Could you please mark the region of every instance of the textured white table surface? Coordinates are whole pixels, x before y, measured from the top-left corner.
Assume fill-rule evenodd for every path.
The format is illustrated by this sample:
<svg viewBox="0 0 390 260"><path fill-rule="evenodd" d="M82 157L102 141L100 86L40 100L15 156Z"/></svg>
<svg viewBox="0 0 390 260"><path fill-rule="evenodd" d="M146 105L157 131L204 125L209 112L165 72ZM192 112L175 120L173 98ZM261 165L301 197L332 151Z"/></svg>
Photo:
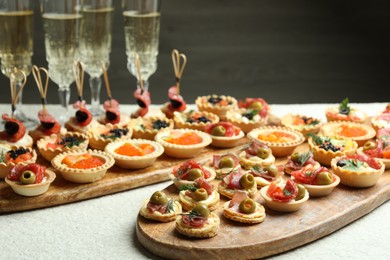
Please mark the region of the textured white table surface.
<svg viewBox="0 0 390 260"><path fill-rule="evenodd" d="M150 196L154 191L162 189L171 184L168 181L115 194L70 204L16 213L0 215L0 240L2 245L0 251L0 259L160 259L147 251L138 243L135 233L135 225L138 212L142 202ZM268 259L370 259L390 259L389 243L390 239L390 205L388 201L370 213L339 230L327 236L306 245L270 258ZM330 104L281 105L271 104L273 114L280 117L289 112L300 113L310 116L315 116L325 120L324 109ZM370 104L350 104L363 110L370 116L376 115L384 109L386 103L372 103ZM24 105L23 109L28 115L35 116L41 106L35 105ZM10 113L10 105L0 104L0 113ZM133 107L128 105L120 107L122 111L130 113ZM53 113L58 114L58 106L48 106Z"/></svg>

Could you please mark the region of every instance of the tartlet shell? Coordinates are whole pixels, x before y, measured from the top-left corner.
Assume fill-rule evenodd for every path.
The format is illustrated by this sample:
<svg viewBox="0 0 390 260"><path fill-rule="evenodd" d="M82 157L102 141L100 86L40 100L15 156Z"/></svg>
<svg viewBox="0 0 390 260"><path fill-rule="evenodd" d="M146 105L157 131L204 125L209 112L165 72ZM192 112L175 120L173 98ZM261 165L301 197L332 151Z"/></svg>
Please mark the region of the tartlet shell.
<svg viewBox="0 0 390 260"><path fill-rule="evenodd" d="M386 171L388 169L390 169L390 159L382 158L377 158L375 157L376 160L381 161L385 166ZM357 154L362 155L366 155L363 151L363 147L359 147L357 150Z"/></svg>
<svg viewBox="0 0 390 260"><path fill-rule="evenodd" d="M309 198L309 192L307 191L305 192L305 196L300 200L297 201L293 200L286 203L284 203L272 200L267 194L267 189L268 191L269 186L264 187L260 189L260 194L263 198L267 206L271 209L280 212L293 212L299 210L302 206Z"/></svg>
<svg viewBox="0 0 390 260"><path fill-rule="evenodd" d="M107 171L115 162L114 158L109 154L99 150L89 150L85 151L68 151L60 154L54 157L51 162L53 167L60 173L65 180L76 183L87 183L94 182L100 179L105 175ZM63 164L62 165L62 160L68 155L81 155L85 153L89 153L97 157L104 159L105 163L99 167L87 169L78 169L70 168Z"/></svg>
<svg viewBox="0 0 390 260"><path fill-rule="evenodd" d="M12 162L4 163L6 162L1 162L0 165L0 179L5 179L9 173L10 171L16 164ZM31 159L24 162L19 163L19 164L26 165L31 164L36 162L37 158L37 154L35 150L30 147L20 146L14 146L10 147L10 151L11 150L15 148L23 148L27 150L31 153L32 153L32 157Z"/></svg>
<svg viewBox="0 0 390 260"><path fill-rule="evenodd" d="M164 153L164 149L161 144L153 141L142 139L133 139L129 140L118 140L110 143L106 146L105 151L113 157L115 161L115 164L122 168L127 169L138 169L145 168L153 164L159 156L160 156ZM116 151L114 150L127 143L135 145L142 144L149 144L153 146L155 150L151 153L143 156L129 156L121 155L114 152Z"/></svg>
<svg viewBox="0 0 390 260"><path fill-rule="evenodd" d="M73 151L86 151L88 147L89 141L89 139L87 135L77 132L67 132L66 134L60 135L53 134L49 136L44 137L38 140L36 145L42 157L48 161L50 161L57 155L64 152ZM60 148L53 149L51 148L46 148L46 147L49 142L57 139L57 137L61 138L67 136L75 136L83 140L80 144L76 146Z"/></svg>
<svg viewBox="0 0 390 260"><path fill-rule="evenodd" d="M213 237L213 236L217 235L218 229L219 229L220 221L219 216L212 212L210 212L208 219L208 225L207 223L204 227L198 228L192 228L184 226L183 225L182 220L182 216L179 215L176 220L175 230L179 232L179 233L188 237L205 238Z"/></svg>
<svg viewBox="0 0 390 260"><path fill-rule="evenodd" d="M377 183L379 179L382 175L385 169L384 163L378 160L377 161L381 166L380 170L376 170L371 172L360 171L362 172L354 171L349 171L351 170L341 168L336 165L337 163L343 157L337 157L331 160L331 167L335 175L339 176L341 183L347 186L361 188L365 188L373 186Z"/></svg>
<svg viewBox="0 0 390 260"><path fill-rule="evenodd" d="M305 138L302 133L296 130L286 127L278 126L264 126L252 130L252 131L247 134L248 138L259 141L265 144L272 150L272 154L276 157L281 157L286 156L292 154L296 147L304 142ZM271 142L257 139L257 137L261 132L265 133L266 132L273 132L276 131L286 132L291 135L295 136L295 140L288 142Z"/></svg>
<svg viewBox="0 0 390 260"><path fill-rule="evenodd" d="M297 181L294 179L295 182L304 186L309 193L310 196L315 197L325 196L329 195L340 182L340 179L338 175L332 174L335 178L335 181L332 183L328 185L313 185L301 183Z"/></svg>
<svg viewBox="0 0 390 260"><path fill-rule="evenodd" d="M220 199L220 194L215 190L213 191L211 195L209 195L209 199L211 196L211 200L207 202L203 201L200 201L188 200L185 195L185 190L179 192L179 200L182 205L183 209L187 211L190 211L196 204L200 203L207 206L210 211L212 211L216 209L218 207Z"/></svg>
<svg viewBox="0 0 390 260"><path fill-rule="evenodd" d="M46 180L42 181L41 183L35 184L31 184L25 185L9 180L8 177L4 179L6 183L11 186L11 187L15 193L24 196L36 196L40 195L44 193L48 190L50 185L54 180L56 178L56 174L52 171L48 169L46 169L45 174Z"/></svg>
<svg viewBox="0 0 390 260"><path fill-rule="evenodd" d="M110 143L114 141L114 140L110 139L106 139L101 136L100 132L98 132L98 127L107 129L105 130L119 129L126 128L128 131L128 133L115 140L122 140L130 139L132 136L132 128L131 128L117 124L113 125L109 123L110 124L98 126L96 128L92 128L88 131L89 145L91 148L104 151L105 147Z"/></svg>
<svg viewBox="0 0 390 260"><path fill-rule="evenodd" d="M178 158L191 158L195 157L200 154L202 150L212 142L212 140L209 134L197 130L189 129L178 129L174 130L170 129L165 129L160 131L159 131L155 137L155 141L161 144L164 148L165 154L171 157ZM163 140L163 137L169 136L170 131L179 131L183 133L190 132L194 132L202 138L202 142L198 144L188 145L184 145L172 144Z"/></svg>
<svg viewBox="0 0 390 260"><path fill-rule="evenodd" d="M223 213L224 217L237 222L248 224L255 224L263 222L265 219L266 215L264 207L257 202L255 202L256 204L256 208L255 212L250 214L246 214L234 211L229 209L230 200L223 205Z"/></svg>
<svg viewBox="0 0 390 260"><path fill-rule="evenodd" d="M217 115L210 112L204 111L198 111L200 114L211 120L211 122L206 122L208 123L203 122L191 123L184 121L182 117L183 113L186 118L187 118L187 116L191 111L178 112L176 110L173 114L173 119L175 128L183 128L199 130L204 132L207 126L214 123L218 123L219 122L219 118Z"/></svg>
<svg viewBox="0 0 390 260"><path fill-rule="evenodd" d="M182 213L182 209L181 205L178 201L174 200L173 204L173 208L174 210L175 211L163 214L159 212L153 212L153 214L149 213L147 206L149 199L144 202L139 212L140 215L148 219L150 219L162 222L170 222L176 220L177 215L181 213ZM166 198L169 200L172 198Z"/></svg>
<svg viewBox="0 0 390 260"><path fill-rule="evenodd" d="M308 125L300 126L300 127L293 124L292 121L295 116L302 117L304 116L300 114L295 114L289 113L287 114L281 118L281 124L286 127L288 127L295 130L300 132L304 135L306 140L308 139L308 134L317 134L323 124L320 119L316 118L313 118L319 121L319 123L315 125Z"/></svg>
<svg viewBox="0 0 390 260"><path fill-rule="evenodd" d="M275 163L275 158L271 152L268 157L264 159L259 158L261 157L253 156L249 158L246 158L246 153L247 152L243 151L238 154L240 164L244 169L248 169L254 166L268 166Z"/></svg>
<svg viewBox="0 0 390 260"><path fill-rule="evenodd" d="M221 119L219 120L226 120L228 111L237 108L237 101L234 97L222 95L217 95L221 98L226 100L231 103L230 105L226 106L222 106L218 104L212 104L207 101L210 98L215 95L209 95L207 96L202 96L198 97L195 101L195 103L200 111L206 111L212 113L216 115Z"/></svg>
<svg viewBox="0 0 390 260"><path fill-rule="evenodd" d="M242 139L245 135L244 133L241 129L238 135L230 136L232 137L218 136L210 135L212 141L211 145L218 148L228 148L235 147L241 138Z"/></svg>
<svg viewBox="0 0 390 260"><path fill-rule="evenodd" d="M260 120L258 121L251 121L245 122L236 118L234 115L238 113L240 115L246 111L245 107L240 109L230 110L226 113L226 121L231 123L240 128L244 133L248 133L254 129L258 128L267 124L268 120L268 116L264 118L260 118Z"/></svg>
<svg viewBox="0 0 390 260"><path fill-rule="evenodd" d="M151 140L153 141L156 135L160 130L167 129L173 129L174 127L174 123L172 119L166 118L156 117L152 116L154 117L149 117L145 118L139 117L135 119L131 119L129 125L133 130L133 135L132 135L134 139L144 139ZM155 129L150 129L148 128L142 131L143 130L137 130L135 126L140 123L143 123L145 119L146 120L153 122L157 120L159 119L168 122L168 127L159 130Z"/></svg>

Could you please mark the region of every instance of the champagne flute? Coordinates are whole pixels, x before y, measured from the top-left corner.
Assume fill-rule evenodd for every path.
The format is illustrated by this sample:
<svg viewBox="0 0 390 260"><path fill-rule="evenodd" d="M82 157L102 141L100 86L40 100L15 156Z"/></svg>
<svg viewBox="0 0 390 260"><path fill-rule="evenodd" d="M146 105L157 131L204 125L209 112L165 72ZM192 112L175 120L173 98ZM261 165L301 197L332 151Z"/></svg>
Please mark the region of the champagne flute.
<svg viewBox="0 0 390 260"><path fill-rule="evenodd" d="M43 22L43 26L45 35L45 43L46 57L48 64L49 78L59 86L58 92L61 105L64 109L64 110L59 119L62 124L68 119L68 110L70 95L70 84L74 81L73 68L74 62L79 59L79 30L80 22L82 17L79 11L81 7L80 0L41 0L41 10Z"/></svg>
<svg viewBox="0 0 390 260"><path fill-rule="evenodd" d="M112 35L111 34L114 11L113 0L82 0L82 17L80 32L80 61L84 64L85 70L90 76L89 82L91 90L91 105L90 112L95 116L101 115L103 111L99 108L100 104L101 74L102 76L102 62L107 69L110 63L109 58L111 50Z"/></svg>
<svg viewBox="0 0 390 260"><path fill-rule="evenodd" d="M141 73L144 91L149 89L149 77L157 70L157 60L159 40L160 22L160 14L161 0L122 0L123 15L124 21L124 26L126 45L127 63L127 67L130 73L137 78L137 87L140 88L140 80L137 73L137 67L134 61L136 60L136 54L138 53L142 66Z"/></svg>
<svg viewBox="0 0 390 260"><path fill-rule="evenodd" d="M26 75L30 74L32 65L31 58L33 54L33 2L32 0L0 0L0 47L1 69L2 73L9 78L15 69L15 68L21 71ZM29 123L35 124L35 120L27 117L22 110L17 109L14 114L17 119L25 123L27 128ZM15 77L17 90L21 88L23 80L20 72L16 78ZM18 106L20 109L22 102L22 94L21 92L18 101Z"/></svg>

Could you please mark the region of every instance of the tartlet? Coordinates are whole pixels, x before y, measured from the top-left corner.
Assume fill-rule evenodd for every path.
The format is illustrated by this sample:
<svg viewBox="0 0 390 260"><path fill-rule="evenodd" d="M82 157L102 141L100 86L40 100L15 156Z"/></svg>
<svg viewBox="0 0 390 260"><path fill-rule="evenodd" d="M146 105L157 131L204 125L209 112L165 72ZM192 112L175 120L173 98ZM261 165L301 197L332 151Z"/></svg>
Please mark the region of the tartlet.
<svg viewBox="0 0 390 260"><path fill-rule="evenodd" d="M223 213L224 217L237 222L249 224L255 224L263 222L266 216L264 207L262 205L248 197L245 192L236 191L233 196L232 200L226 202L223 206Z"/></svg>
<svg viewBox="0 0 390 260"><path fill-rule="evenodd" d="M241 109L229 110L226 114L226 121L227 121L233 124L241 129L244 133L248 133L252 130L262 126L265 126L267 123L268 117L263 118L259 115L257 110L242 108Z"/></svg>
<svg viewBox="0 0 390 260"><path fill-rule="evenodd" d="M15 146L19 146L32 147L33 145L33 140L26 129L26 128L22 122L16 119L11 115L11 117L8 116L8 114L4 114L0 117L3 121L4 126L4 130L0 132L0 145Z"/></svg>
<svg viewBox="0 0 390 260"><path fill-rule="evenodd" d="M179 112L175 111L173 115L173 119L175 128L182 128L193 129L201 131L205 131L206 127L211 124L218 123L220 118L216 115L212 113L206 111L202 111L188 110L190 111Z"/></svg>
<svg viewBox="0 0 390 260"><path fill-rule="evenodd" d="M299 170L295 171L291 173L293 180L297 183L302 184L306 188L310 195L316 197L329 195L333 190L340 182L340 178L325 167L322 166L309 164Z"/></svg>
<svg viewBox="0 0 390 260"><path fill-rule="evenodd" d="M234 170L229 174L222 179L218 186L218 192L222 195L228 198L232 199L235 191L239 190L243 191L248 194L249 197L254 198L257 192L257 185L255 181L254 176L248 173L240 168Z"/></svg>
<svg viewBox="0 0 390 260"><path fill-rule="evenodd" d="M89 146L94 149L101 150L103 151L106 145L116 140L124 140L132 138L132 129L126 126L121 126L117 124L115 126L109 123L105 125L99 125L95 127L90 129L87 133L89 138Z"/></svg>
<svg viewBox="0 0 390 260"><path fill-rule="evenodd" d="M390 128L390 110L389 112L385 112L377 116L371 118L371 124L376 131L383 128Z"/></svg>
<svg viewBox="0 0 390 260"><path fill-rule="evenodd" d="M322 124L321 120L313 117L309 117L304 115L288 113L289 114L287 114L281 118L281 123L283 126L291 128L300 132L304 135L306 139L308 138L308 134L317 134L320 129L322 125Z"/></svg>
<svg viewBox="0 0 390 260"><path fill-rule="evenodd" d="M346 155L350 155L355 153L359 145L356 142L349 139L343 139L335 137L331 137L318 135L313 135L309 137L308 142L310 148L313 154L313 158L321 164L323 165L330 166L332 159L338 156Z"/></svg>
<svg viewBox="0 0 390 260"><path fill-rule="evenodd" d="M158 132L155 137L155 140L163 146L165 154L171 157L178 158L191 158L195 157L200 154L205 147L209 145L212 141L211 137L206 133L197 130L189 129L165 129Z"/></svg>
<svg viewBox="0 0 390 260"><path fill-rule="evenodd" d="M259 166L255 165L248 169L248 172L253 175L258 188L260 188L268 185L272 182L274 182L278 183L283 181L283 172L279 171L277 166L273 164L265 166Z"/></svg>
<svg viewBox="0 0 390 260"><path fill-rule="evenodd" d="M14 192L20 195L25 196L36 196L40 195L44 193L48 190L50 185L54 180L56 178L56 174L52 171L43 166L35 164L25 165L18 164L18 166L14 167L11 171L9 175L5 178L5 182L10 186ZM38 180L38 173L33 170L38 168L41 169L41 175L39 181Z"/></svg>
<svg viewBox="0 0 390 260"><path fill-rule="evenodd" d="M77 132L68 132L63 135L57 135L53 134L53 135L42 138L37 141L37 147L40 153L47 161L51 161L55 156L63 152L72 151L76 151L78 150L83 151L87 150L89 142L89 138L84 134Z"/></svg>
<svg viewBox="0 0 390 260"><path fill-rule="evenodd" d="M129 169L136 169L145 168L153 164L159 156L163 154L164 148L158 143L153 141L142 139L133 139L131 140L118 140L110 143L106 146L105 151L112 156L115 160L115 164L122 168Z"/></svg>
<svg viewBox="0 0 390 260"><path fill-rule="evenodd" d="M272 164L275 162L275 158L272 153L272 151L267 145L256 140L252 140L249 144L249 145L244 147L238 155L240 161L240 165L245 169L248 169L254 166L267 166Z"/></svg>
<svg viewBox="0 0 390 260"><path fill-rule="evenodd" d="M331 164L332 169L334 173L340 177L340 182L345 185L353 187L364 188L374 186L382 175L385 169L385 165L380 161L374 158L364 155L358 155L356 154L354 155L338 157L332 159Z"/></svg>
<svg viewBox="0 0 390 260"><path fill-rule="evenodd" d="M310 164L314 166L318 167L321 165L316 161L314 159L313 154L310 150L305 152L296 152L289 156L287 161L283 166L283 171L287 174L291 174L292 171L300 170L301 169L305 166Z"/></svg>
<svg viewBox="0 0 390 260"><path fill-rule="evenodd" d="M16 146L10 147L4 146L1 147L0 156L0 179L5 179L6 177L9 173L12 168L17 164L27 165L30 164L35 163L37 159L37 154L34 149L30 148L32 147Z"/></svg>
<svg viewBox="0 0 390 260"><path fill-rule="evenodd" d="M349 106L349 99L345 98L338 106L334 106L326 108L325 113L328 122L329 121L347 121L359 123L363 123L366 121L367 117L366 113L356 108L353 108Z"/></svg>
<svg viewBox="0 0 390 260"><path fill-rule="evenodd" d="M214 114L218 116L220 120L226 120L227 116L227 112L230 110L236 109L237 107L237 101L234 97L222 95L218 95L212 94L214 95L202 96L198 97L195 101L195 103L200 111L206 111Z"/></svg>
<svg viewBox="0 0 390 260"><path fill-rule="evenodd" d="M267 145L271 149L274 156L279 157L286 156L292 154L296 147L301 144L305 141L305 137L300 132L287 127L275 126L265 126L263 127L257 128L248 133L247 135L250 139L259 141Z"/></svg>
<svg viewBox="0 0 390 260"><path fill-rule="evenodd" d="M228 122L219 122L217 123L208 125L205 129L206 133L210 134L212 141L211 145L215 147L222 148L230 148L236 146L240 140L241 139L245 136L244 132L238 127Z"/></svg>
<svg viewBox="0 0 390 260"><path fill-rule="evenodd" d="M376 131L371 127L365 124L350 122L337 121L333 121L325 124L321 127L320 134L326 136L334 136L343 138L347 138L357 142L358 146L363 146L366 141L375 137Z"/></svg>
<svg viewBox="0 0 390 260"><path fill-rule="evenodd" d="M122 113L119 113L120 118L119 121L119 122L114 123L106 118L110 117L110 112L112 111L106 111L106 113L100 116L97 120L99 123L104 125L109 124L116 125L120 128L124 127L129 124L130 120L130 116L126 114Z"/></svg>
<svg viewBox="0 0 390 260"><path fill-rule="evenodd" d="M161 191L156 191L149 199L145 201L141 208L139 212L140 215L146 218L162 222L167 222L174 221L178 215L182 213L182 208L180 203L172 198L168 198L165 193Z"/></svg>
<svg viewBox="0 0 390 260"><path fill-rule="evenodd" d="M271 209L280 212L293 212L299 210L302 206L309 198L309 194L306 189L302 186L297 186L290 178L287 182L283 188L283 184L279 183L280 184L271 183L271 184L260 189L260 194L263 198L267 206ZM281 198L279 195L279 199L276 200L275 197L270 197L269 188L273 189L272 193L277 192L282 193ZM298 190L294 192L288 191L290 192L284 192L282 191L288 188L285 186L289 186L288 190L295 185L296 185ZM289 198L285 198L282 196L287 196L285 195L288 194ZM275 191L275 187L280 190L279 191ZM289 184L292 182L293 184Z"/></svg>
<svg viewBox="0 0 390 260"><path fill-rule="evenodd" d="M191 210L193 207L200 203L208 207L209 210L211 211L215 210L218 206L220 199L220 194L213 188L215 187L203 178L201 177L193 181L196 183L193 185L182 186L181 190L179 193L179 200L182 205L183 209L187 211Z"/></svg>
<svg viewBox="0 0 390 260"><path fill-rule="evenodd" d="M92 118L92 115L89 110L83 107L81 107L76 111L75 116L68 118L70 119L66 122L65 123L65 128L69 131L79 132L82 133L86 133L92 128L96 127L100 124L99 123L96 119Z"/></svg>
<svg viewBox="0 0 390 260"><path fill-rule="evenodd" d="M384 163L386 169L390 169L390 142L387 141L380 138L376 140L377 141L371 140L366 142L363 147L361 147L357 149L357 153L361 155L363 154L366 155L373 157L380 161Z"/></svg>
<svg viewBox="0 0 390 260"><path fill-rule="evenodd" d="M107 153L97 150L88 150L86 151L68 151L60 154L54 157L51 162L53 167L60 173L65 180L76 183L87 183L94 182L102 178L106 173L109 168L114 165L115 161L113 157ZM89 161L89 159L98 160L100 163L96 166L93 165L92 167L86 163L86 168L77 168L69 167L66 163L65 165L65 160L69 162L71 157L75 157L76 162L81 162L81 158L86 157Z"/></svg>
<svg viewBox="0 0 390 260"><path fill-rule="evenodd" d="M210 161L210 166L212 166L216 173L216 179L220 179L219 180L223 178L235 169L239 168L240 167L240 163L239 159L236 154L232 153L228 153L224 154L220 154L222 155L217 154L213 155L213 158L211 162Z"/></svg>
<svg viewBox="0 0 390 260"><path fill-rule="evenodd" d="M154 140L155 137L159 130L167 128L168 129L173 129L174 127L174 123L172 119L169 119L165 117L139 117L135 119L132 119L129 125L133 130L133 138L137 139L141 139Z"/></svg>

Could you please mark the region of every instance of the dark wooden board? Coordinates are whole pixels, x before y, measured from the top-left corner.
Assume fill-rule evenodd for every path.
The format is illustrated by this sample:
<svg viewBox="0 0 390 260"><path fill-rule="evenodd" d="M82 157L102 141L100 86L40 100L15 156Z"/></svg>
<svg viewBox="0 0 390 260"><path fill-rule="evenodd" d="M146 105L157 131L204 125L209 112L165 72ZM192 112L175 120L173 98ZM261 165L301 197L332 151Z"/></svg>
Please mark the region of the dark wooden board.
<svg viewBox="0 0 390 260"><path fill-rule="evenodd" d="M250 259L264 257L290 250L325 236L339 229L370 212L383 203L390 199L390 170L387 170L375 186L364 189L350 188L340 184L329 196L316 198L311 197L299 211L292 213L278 213L267 208L263 199L258 195L256 200L266 207L266 218L263 223L254 225L246 225L237 223L227 219L222 214L222 205L228 200L221 196L220 208L215 211L221 220L220 228L217 236L207 239L191 239L183 236L175 231L175 222L161 223L149 220L139 216L137 221L136 230L137 238L145 248L156 255L172 259ZM178 199L178 190L172 185L165 189L168 195ZM298 148L302 150L308 149L305 143ZM285 158L277 159L277 164L282 164ZM213 181L216 186L218 181Z"/></svg>

